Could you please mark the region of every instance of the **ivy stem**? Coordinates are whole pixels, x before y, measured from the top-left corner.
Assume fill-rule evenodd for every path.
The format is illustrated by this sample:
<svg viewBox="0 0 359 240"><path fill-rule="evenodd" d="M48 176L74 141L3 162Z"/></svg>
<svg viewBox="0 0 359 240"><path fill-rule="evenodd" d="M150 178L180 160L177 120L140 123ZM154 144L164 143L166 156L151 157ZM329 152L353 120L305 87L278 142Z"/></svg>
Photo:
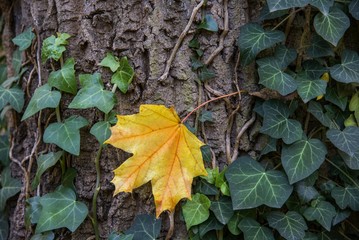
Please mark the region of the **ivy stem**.
<svg viewBox="0 0 359 240"><path fill-rule="evenodd" d="M239 91L235 92L228 94L215 98L209 100L205 102L204 102L191 111L181 122L182 124L188 119L190 115L197 111L199 109L204 106L210 102L218 100L224 98L238 94L242 92L245 92L243 91Z"/></svg>
<svg viewBox="0 0 359 240"><path fill-rule="evenodd" d="M112 93L116 93L115 92L117 88L117 84L114 84L111 91Z"/></svg>
<svg viewBox="0 0 359 240"><path fill-rule="evenodd" d="M100 188L100 176L101 178L100 171L100 158L102 153L103 145L101 144L98 151L95 159L96 175L96 182L94 194L92 200L92 218L91 218L93 225L95 233L95 239L98 240L100 239L99 232L97 217L97 198Z"/></svg>
<svg viewBox="0 0 359 240"><path fill-rule="evenodd" d="M330 161L328 158L324 159L337 169L345 176L358 188L359 188L359 184L344 171L337 165L334 162Z"/></svg>
<svg viewBox="0 0 359 240"><path fill-rule="evenodd" d="M273 28L271 29L274 30L275 30L281 25L294 14L295 14L303 9L301 8L298 9L294 11L293 11L280 22Z"/></svg>

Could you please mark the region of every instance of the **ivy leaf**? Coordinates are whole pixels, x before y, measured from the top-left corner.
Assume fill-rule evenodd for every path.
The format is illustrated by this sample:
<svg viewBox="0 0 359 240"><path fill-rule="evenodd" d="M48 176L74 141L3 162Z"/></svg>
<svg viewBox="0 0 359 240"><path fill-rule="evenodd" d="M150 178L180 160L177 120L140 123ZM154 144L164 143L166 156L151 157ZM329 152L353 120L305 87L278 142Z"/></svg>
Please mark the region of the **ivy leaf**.
<svg viewBox="0 0 359 240"><path fill-rule="evenodd" d="M20 88L16 87L16 86L9 89L3 88L5 87L0 86L0 109L3 109L8 103L19 113L21 112L24 104L24 93Z"/></svg>
<svg viewBox="0 0 359 240"><path fill-rule="evenodd" d="M285 171L289 179L290 184L297 182L307 177L320 167L323 162L324 162L327 151L326 147L320 140L316 139L312 139L308 140L302 140L298 141L291 145L283 145L281 160Z"/></svg>
<svg viewBox="0 0 359 240"><path fill-rule="evenodd" d="M270 227L274 228L275 229L279 232L282 237L288 240L300 240L304 238L305 234L305 230L309 229L308 228L304 219L300 214L294 211L289 211L285 214L281 212L275 211L273 211L268 214L267 219Z"/></svg>
<svg viewBox="0 0 359 240"><path fill-rule="evenodd" d="M356 151L353 156L349 156L349 155L341 151L339 151L340 156L341 156L348 167L353 170L359 170L359 151Z"/></svg>
<svg viewBox="0 0 359 240"><path fill-rule="evenodd" d="M121 234L119 235L115 233L111 233L108 238L108 240L133 240L134 235L132 234L125 235Z"/></svg>
<svg viewBox="0 0 359 240"><path fill-rule="evenodd" d="M77 172L75 168L67 168L65 173L63 177L62 178L61 182L62 186L72 189L74 191L76 191L75 185L74 184L74 180L76 176Z"/></svg>
<svg viewBox="0 0 359 240"><path fill-rule="evenodd" d="M216 21L215 20L212 15L208 14L206 14L203 21L198 25L198 29L202 29L213 32L217 32L218 30L218 25Z"/></svg>
<svg viewBox="0 0 359 240"><path fill-rule="evenodd" d="M51 143L55 144L64 150L74 155L78 156L80 152L80 134L79 129L87 125L88 125L88 121L84 118L80 116L73 116L67 119L66 119L64 123L53 123L49 125L46 129L44 133L43 139L45 143Z"/></svg>
<svg viewBox="0 0 359 240"><path fill-rule="evenodd" d="M47 38L43 41L41 52L41 56L42 62L44 62L49 59L53 58L56 62L57 61L61 58L62 54L66 49L65 46L68 44L67 39L71 37L69 34L65 33L57 33L57 38L53 35Z"/></svg>
<svg viewBox="0 0 359 240"><path fill-rule="evenodd" d="M19 192L20 192L22 185L20 180L11 177L11 172L9 167L8 167L1 171L1 180L0 199L0 212L1 212L5 209L6 203L6 202L10 197L14 196Z"/></svg>
<svg viewBox="0 0 359 240"><path fill-rule="evenodd" d="M286 48L284 44L283 46L282 44L277 46L274 54L274 58L278 60L281 67L281 68L285 68L292 62L297 58L297 53L295 49L291 48Z"/></svg>
<svg viewBox="0 0 359 240"><path fill-rule="evenodd" d="M203 110L203 112L202 110L199 118L200 123L201 122L204 122L209 121L207 122L212 122L213 120L212 112L210 111Z"/></svg>
<svg viewBox="0 0 359 240"><path fill-rule="evenodd" d="M111 134L110 129L110 124L106 121L102 121L95 123L92 127L90 131L91 134L96 137L96 138L99 142L101 145L109 138Z"/></svg>
<svg viewBox="0 0 359 240"><path fill-rule="evenodd" d="M210 208L220 223L225 224L227 224L234 213L231 200L227 197L223 197L217 201L212 201L210 204Z"/></svg>
<svg viewBox="0 0 359 240"><path fill-rule="evenodd" d="M40 202L41 197L37 196L35 196L33 197L28 199L27 202L28 204L26 208L26 217L28 221L32 223L30 224L36 224L38 221L40 217L42 209Z"/></svg>
<svg viewBox="0 0 359 240"><path fill-rule="evenodd" d="M8 217L6 213L0 212L0 239L4 240L8 239L9 229Z"/></svg>
<svg viewBox="0 0 359 240"><path fill-rule="evenodd" d="M264 4L260 12L259 21L270 20L278 18L283 16L289 13L287 9L283 10L280 10L272 12L269 11L269 8L267 4Z"/></svg>
<svg viewBox="0 0 359 240"><path fill-rule="evenodd" d="M333 6L334 2L334 0L310 0L309 3L319 9L320 11L323 15L327 15L329 13L329 9Z"/></svg>
<svg viewBox="0 0 359 240"><path fill-rule="evenodd" d="M19 74L22 66L22 55L20 51L21 50L16 49L13 54L12 63L13 68L15 72L15 74L17 74L21 75L23 74ZM14 79L18 79L16 75L14 78ZM4 87L4 84L3 85Z"/></svg>
<svg viewBox="0 0 359 240"><path fill-rule="evenodd" d="M342 63L340 64L334 65L334 66L330 68L330 73L331 75L336 81L346 83L353 83L351 82L359 83L359 57L357 52L349 50L344 50L341 56Z"/></svg>
<svg viewBox="0 0 359 240"><path fill-rule="evenodd" d="M208 162L210 162L212 160L211 149L208 145L205 145L200 148L201 150L202 155L203 159L203 161Z"/></svg>
<svg viewBox="0 0 359 240"><path fill-rule="evenodd" d="M311 1L309 0L268 0L267 3L270 11L273 12L279 10L280 10L297 7L303 7L309 3Z"/></svg>
<svg viewBox="0 0 359 240"><path fill-rule="evenodd" d="M205 180L202 179L196 183L195 188L195 192L200 193L211 196L211 195L214 196L219 194L219 192L217 188L213 185L209 183Z"/></svg>
<svg viewBox="0 0 359 240"><path fill-rule="evenodd" d="M357 187L351 186L347 186L344 188L339 186L337 187L336 187L332 190L331 195L335 200L338 206L342 209L344 209L349 206L352 210L357 211L359 211L359 190Z"/></svg>
<svg viewBox="0 0 359 240"><path fill-rule="evenodd" d="M315 220L319 223L328 231L330 231L332 223L332 221L336 213L334 206L328 202L324 201L320 201L315 207L309 207L305 210L303 214L308 221L311 221Z"/></svg>
<svg viewBox="0 0 359 240"><path fill-rule="evenodd" d="M227 225L229 231L234 235L238 235L242 232L241 231L238 226L239 224L242 220L243 219L247 217L251 217L255 218L256 217L256 213L255 209L250 209L252 210L245 210L235 211L234 215L232 216Z"/></svg>
<svg viewBox="0 0 359 240"><path fill-rule="evenodd" d="M61 93L58 91L52 91L50 85L46 84L36 89L33 96L30 101L22 117L21 121L25 120L39 111L45 108L56 108L59 104L61 97Z"/></svg>
<svg viewBox="0 0 359 240"><path fill-rule="evenodd" d="M111 53L107 53L105 58L101 61L99 65L101 66L110 68L112 72L117 72L115 71L119 68L120 64L117 58L112 55Z"/></svg>
<svg viewBox="0 0 359 240"><path fill-rule="evenodd" d="M335 122L333 122L332 118L326 113L324 113L324 111L320 103L312 101L308 103L310 104L309 105L307 111L313 115L321 124L332 129L332 128L336 128L336 126Z"/></svg>
<svg viewBox="0 0 359 240"><path fill-rule="evenodd" d="M331 129L327 131L326 135L328 138L337 148L346 153L350 156L353 157L355 153L359 150L359 127L347 127L342 131L335 129Z"/></svg>
<svg viewBox="0 0 359 240"><path fill-rule="evenodd" d="M300 76L297 80L298 89L297 90L299 95L302 99L304 103L306 103L313 99L317 97L325 94L327 85L327 81L324 81L320 79L312 80L302 76Z"/></svg>
<svg viewBox="0 0 359 240"><path fill-rule="evenodd" d="M275 239L271 230L266 227L261 226L258 222L251 218L244 218L239 224L239 229L243 232L245 240L255 239L268 240L273 240Z"/></svg>
<svg viewBox="0 0 359 240"><path fill-rule="evenodd" d="M117 70L114 74L111 79L111 83L116 84L122 93L126 93L128 89L130 83L131 83L134 76L134 71L133 69L129 63L127 57L122 57L120 60L118 69Z"/></svg>
<svg viewBox="0 0 359 240"><path fill-rule="evenodd" d="M359 20L359 0L352 0L349 5L348 8L349 6L349 11L353 17L357 20Z"/></svg>
<svg viewBox="0 0 359 240"><path fill-rule="evenodd" d="M287 95L291 93L297 89L297 84L293 77L286 73L282 71L281 63L276 60L274 60L259 66L258 72L260 80L259 83L269 88L278 91L282 96Z"/></svg>
<svg viewBox="0 0 359 240"><path fill-rule="evenodd" d="M212 71L207 68L208 67L205 67L201 68L201 69L198 74L198 77L200 81L204 82L215 77L217 75Z"/></svg>
<svg viewBox="0 0 359 240"><path fill-rule="evenodd" d="M325 96L325 99L330 102L334 104L339 107L342 111L345 111L347 105L348 99L348 97L342 96L339 95L338 90L337 90L333 88L327 88Z"/></svg>
<svg viewBox="0 0 359 240"><path fill-rule="evenodd" d="M346 14L341 10L338 8L334 7L333 6L327 14L319 13L315 16L314 21L314 27L317 33L327 41L331 43L336 47L339 41L342 37L347 29L348 29L350 25L350 21Z"/></svg>
<svg viewBox="0 0 359 240"><path fill-rule="evenodd" d="M0 165L1 163L3 167L7 167L9 164L9 140L7 135L0 135Z"/></svg>
<svg viewBox="0 0 359 240"><path fill-rule="evenodd" d="M74 65L75 67L75 62L73 58L68 58L65 63L61 69L57 71L51 72L48 79L48 83L51 87L55 87L60 90L75 95L77 91L77 85L75 77L75 72Z"/></svg>
<svg viewBox="0 0 359 240"><path fill-rule="evenodd" d="M328 71L326 67L322 66L318 61L314 60L308 60L303 63L303 68L305 69L305 73L309 78L314 80L315 79L321 78L322 75Z"/></svg>
<svg viewBox="0 0 359 240"><path fill-rule="evenodd" d="M49 232L47 232L33 235L30 240L53 240L55 238L55 234L51 231Z"/></svg>
<svg viewBox="0 0 359 240"><path fill-rule="evenodd" d="M37 158L37 171L34 179L31 186L32 186L32 189L35 189L38 185L40 181L41 175L49 168L55 165L59 159L60 159L63 154L62 150L58 152L51 152L47 154L41 155Z"/></svg>
<svg viewBox="0 0 359 240"><path fill-rule="evenodd" d="M288 107L284 103L277 100L271 100L264 102L263 107L264 114L263 125L260 131L263 133L267 134L273 138L277 139L282 138L286 144L290 144L302 138L303 131L299 122L295 120L289 119L290 111Z"/></svg>
<svg viewBox="0 0 359 240"><path fill-rule="evenodd" d="M96 81L92 81L91 84L86 83L86 80L81 80L84 84L82 90L81 88L70 104L68 108L83 109L95 107L107 114L112 110L115 104L115 100L114 95L111 91L104 90L100 74L98 73L92 74L94 75L86 74L80 75L80 79L83 78L89 78L96 79Z"/></svg>
<svg viewBox="0 0 359 240"><path fill-rule="evenodd" d="M139 215L136 215L135 220L131 227L125 233L126 235L133 234L133 240L152 240L157 239L160 233L161 227L161 219L156 219L154 216L143 214Z"/></svg>
<svg viewBox="0 0 359 240"><path fill-rule="evenodd" d="M223 226L211 213L210 216L206 221L199 225L199 234L202 239L203 239L203 236L210 231L215 230L219 230L223 229Z"/></svg>
<svg viewBox="0 0 359 240"><path fill-rule="evenodd" d="M306 203L310 202L310 201L319 196L319 192L312 186L310 186L306 185L304 181L302 181L297 184L296 185L296 191L300 200Z"/></svg>
<svg viewBox="0 0 359 240"><path fill-rule="evenodd" d="M184 219L185 219L187 230L191 228L191 227L199 224L207 220L210 214L209 213L209 209L211 205L211 202L206 195L201 194L197 193L198 194L192 195L192 200L187 200L185 204L182 207L182 211Z"/></svg>
<svg viewBox="0 0 359 240"><path fill-rule="evenodd" d="M196 136L191 133L181 121L173 108L167 108L162 105L141 105L139 114L124 116L117 115L118 120L117 124L111 128L112 136L104 143L109 143L116 147L121 149L134 155L126 161L118 168L114 170L115 174L113 181L115 188L115 194L123 191L129 192L151 180L152 190L155 201L157 218L165 209L173 212L177 203L183 198L191 198L191 185L194 177L201 175L208 175L204 167L200 147L204 145Z"/></svg>
<svg viewBox="0 0 359 240"><path fill-rule="evenodd" d="M65 227L73 233L85 219L88 213L87 206L83 203L76 200L76 194L72 189L64 187L59 187L55 192L47 194L40 198L40 203L42 206L42 210L36 228L35 233L39 233L60 228Z"/></svg>
<svg viewBox="0 0 359 240"><path fill-rule="evenodd" d="M241 32L238 39L238 45L241 51L242 63L243 65L247 65L255 59L256 55L264 49L269 48L273 46L277 43L284 41L285 37L284 33L280 31L274 30L265 30L261 25L253 23L249 23L241 27Z"/></svg>
<svg viewBox="0 0 359 240"><path fill-rule="evenodd" d="M33 28L29 27L22 33L18 35L14 38L13 37L12 41L15 45L19 46L19 50L22 51L26 50L27 48L31 46L32 40L34 39L35 35L32 31L32 29Z"/></svg>
<svg viewBox="0 0 359 240"><path fill-rule="evenodd" d="M267 171L262 167L260 163L247 156L241 157L229 166L225 174L228 181L232 199L233 207L234 210L243 209L254 208L264 204L270 207L279 208L284 204L289 197L293 189L288 182L286 175L280 171L272 170Z"/></svg>
<svg viewBox="0 0 359 240"><path fill-rule="evenodd" d="M334 56L334 53L331 47L331 45L320 36L316 34L313 34L313 36L311 40L311 43L307 51L308 56L312 58L317 58L329 56Z"/></svg>
<svg viewBox="0 0 359 240"><path fill-rule="evenodd" d="M351 213L351 211L347 210L343 211L338 211L336 215L333 220L332 225L334 226L343 221L349 217Z"/></svg>

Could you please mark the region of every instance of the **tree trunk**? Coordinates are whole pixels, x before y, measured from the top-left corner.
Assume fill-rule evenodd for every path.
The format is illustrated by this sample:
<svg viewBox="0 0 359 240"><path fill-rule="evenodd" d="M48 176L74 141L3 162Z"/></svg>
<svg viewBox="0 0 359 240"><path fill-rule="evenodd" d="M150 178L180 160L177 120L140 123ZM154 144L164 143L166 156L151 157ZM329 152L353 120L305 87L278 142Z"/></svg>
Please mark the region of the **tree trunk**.
<svg viewBox="0 0 359 240"><path fill-rule="evenodd" d="M98 65L108 51L117 56L127 56L135 70L135 78L126 94L117 92L116 113L121 114L135 114L141 104L149 103L173 106L182 118L192 109L201 103L211 98L237 91L237 87L250 91L258 89L252 70L243 72L238 69L236 40L239 34L239 27L248 22L257 11L259 2L246 0L228 1L228 6L225 10L225 0L209 1L198 12L174 59L167 78L160 79L172 50L190 18L193 9L200 1L154 0L125 0L121 1L79 0L19 0L15 1L4 1L4 5L11 4L10 10L2 7L3 15L11 14L6 23L9 36L2 40L11 47L10 39L28 27L33 27L41 41L57 32L70 34L69 45L64 58L74 57L76 62L76 74L100 72L105 83L110 81L111 73ZM110 182L113 177L113 170L126 160L128 154L109 146L104 148L100 161L101 165L101 187L97 203L97 214L101 238L106 239L112 231L124 231L130 227L136 215L143 213L154 214L155 209L150 183L138 188L132 194L123 193L113 196L114 187ZM223 168L228 162L234 151L235 139L240 129L251 117L252 98L243 94L240 101L238 96L210 103L206 107L212 112L214 120L210 123L199 124L198 136L210 146L214 154L212 164ZM75 181L78 198L90 208L96 180L95 159L99 144L89 132L91 126L102 119L102 114L96 109L79 111L67 108L73 96L65 94L60 104L61 113L64 119L72 115L80 115L89 120L90 126L81 129L81 153L79 157L71 156L71 166L77 170ZM198 38L204 53L202 58L205 62L220 44L220 37L225 28L225 13L228 9L228 34L224 37L223 48L208 66L217 76L206 83L198 83L198 74L191 70L190 56L193 54L188 45L203 14L210 13L218 23L219 29L217 33L201 31ZM11 151L13 159L21 161L31 154L35 144L35 139L43 134L45 125L52 111L47 110L42 113L39 130L36 116L21 122L21 116L14 113L10 117ZM25 191L23 187L17 200L13 198L10 215L10 239L30 239L31 233L25 229ZM41 177L40 196L52 191L60 184L61 174L60 166L56 165ZM83 224L72 234L64 230L56 231L58 239L87 239L95 233L88 217ZM255 147L253 143L259 124L254 124L241 138L238 151L251 152ZM181 209L177 206L173 239L187 239L185 224L180 219ZM23 89L29 88L30 96L26 96L25 107L39 83L35 73L29 81L22 81ZM21 169L13 162L11 166L13 176L22 180L23 184L27 181ZM51 69L50 63L41 66L42 84L46 83ZM162 238L166 235L169 223L167 214L162 214ZM42 141L36 150L40 152L47 148ZM34 176L36 168L35 162L31 168L30 181ZM195 116L190 119L190 125L195 126ZM27 168L30 161L25 161L23 166ZM240 109L230 118L238 105ZM30 191L30 197L38 194ZM25 73L25 78L29 78L29 73ZM34 67L29 65L29 71ZM52 117L50 122L56 121ZM51 144L52 149L57 148ZM11 53L10 47L7 51Z"/></svg>

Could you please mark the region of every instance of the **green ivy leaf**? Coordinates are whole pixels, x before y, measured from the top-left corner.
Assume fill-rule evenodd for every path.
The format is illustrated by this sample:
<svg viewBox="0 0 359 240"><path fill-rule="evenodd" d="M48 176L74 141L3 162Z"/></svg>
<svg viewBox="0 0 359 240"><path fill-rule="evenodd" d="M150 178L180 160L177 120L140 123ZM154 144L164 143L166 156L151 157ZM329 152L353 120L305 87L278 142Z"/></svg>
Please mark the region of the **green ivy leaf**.
<svg viewBox="0 0 359 240"><path fill-rule="evenodd" d="M293 77L283 71L282 70L281 64L278 60L274 59L273 61L269 61L265 64L260 65L258 70L259 78L260 79L259 83L269 88L278 91L282 96L287 95L291 93L297 89L297 84Z"/></svg>
<svg viewBox="0 0 359 240"><path fill-rule="evenodd" d="M74 184L74 180L77 174L77 172L75 168L67 168L65 173L61 180L62 187L63 186L69 188L76 192L76 189Z"/></svg>
<svg viewBox="0 0 359 240"><path fill-rule="evenodd" d="M31 224L36 224L38 221L40 217L42 209L40 202L41 197L37 196L35 196L33 197L28 199L27 202L28 204L26 208L26 217L29 222L31 222Z"/></svg>
<svg viewBox="0 0 359 240"><path fill-rule="evenodd" d="M261 151L261 155L264 155L268 153L277 151L277 139L272 138L268 136L267 138L268 138L267 142L265 146Z"/></svg>
<svg viewBox="0 0 359 240"><path fill-rule="evenodd" d="M213 120L212 112L210 111L203 110L203 112L202 110L199 118L200 123L201 122L212 122Z"/></svg>
<svg viewBox="0 0 359 240"><path fill-rule="evenodd" d="M192 56L190 57L191 61L191 67L192 71L196 71L201 68L205 66L204 65L200 60L199 58L195 56Z"/></svg>
<svg viewBox="0 0 359 240"><path fill-rule="evenodd" d="M268 214L267 218L269 225L269 226L277 230L283 238L287 239L296 240L300 240L304 238L305 234L305 230L309 229L308 228L304 219L300 214L294 211L288 211L286 214L281 212L275 211L273 211Z"/></svg>
<svg viewBox="0 0 359 240"><path fill-rule="evenodd" d="M359 92L355 92L357 93L353 94L349 103L349 110L352 111L357 111L355 110L359 109Z"/></svg>
<svg viewBox="0 0 359 240"><path fill-rule="evenodd" d="M328 71L326 67L322 66L318 61L314 60L310 60L303 62L303 64L302 65L305 70L305 74L311 79L317 79L321 77L324 73Z"/></svg>
<svg viewBox="0 0 359 240"><path fill-rule="evenodd" d="M8 103L19 113L21 112L24 104L24 93L20 88L16 87L16 86L9 89L3 88L1 85L0 87L0 109L3 109Z"/></svg>
<svg viewBox="0 0 359 240"><path fill-rule="evenodd" d="M67 119L66 119L64 123L53 123L49 125L46 129L44 133L43 139L45 143L51 143L55 144L64 150L74 155L78 156L80 152L80 134L79 129L87 125L88 125L88 121L84 118L80 116L73 116Z"/></svg>
<svg viewBox="0 0 359 240"><path fill-rule="evenodd" d="M51 152L47 154L41 155L37 158L37 171L34 179L31 186L32 186L32 189L35 189L38 185L40 182L41 175L49 168L55 165L59 159L60 159L63 154L62 150L58 152Z"/></svg>
<svg viewBox="0 0 359 240"><path fill-rule="evenodd" d="M0 211L0 239L4 240L8 239L9 228L8 217L6 213Z"/></svg>
<svg viewBox="0 0 359 240"><path fill-rule="evenodd" d="M265 30L261 25L253 23L248 23L240 28L241 33L238 39L238 45L241 51L241 58L242 58L241 62L243 65L247 65L253 61L258 53L265 49L269 48L273 46L277 43L281 42L285 40L285 36L283 32L275 30Z"/></svg>
<svg viewBox="0 0 359 240"><path fill-rule="evenodd" d="M110 68L112 72L117 72L115 71L119 68L120 64L117 58L112 55L111 53L107 53L105 58L101 61L99 65L101 66Z"/></svg>
<svg viewBox="0 0 359 240"><path fill-rule="evenodd" d="M205 180L201 179L200 181L196 182L195 188L195 192L210 196L212 195L213 196L220 194L219 193L218 189L213 185L209 183Z"/></svg>
<svg viewBox="0 0 359 240"><path fill-rule="evenodd" d="M348 8L349 6L349 11L353 17L357 20L359 20L359 0L352 0L349 5Z"/></svg>
<svg viewBox="0 0 359 240"><path fill-rule="evenodd" d="M19 74L22 66L22 56L21 51L17 49L17 50L14 51L12 61L12 65L15 72L15 74ZM17 80L17 76L15 76L16 81Z"/></svg>
<svg viewBox="0 0 359 240"><path fill-rule="evenodd" d="M161 219L156 219L154 216L143 214L136 216L134 222L130 228L125 233L126 235L133 234L133 240L153 240L157 238L159 236L161 228Z"/></svg>
<svg viewBox="0 0 359 240"><path fill-rule="evenodd" d="M92 127L90 131L91 134L96 137L96 138L99 142L101 145L110 137L111 133L110 128L110 124L106 121L102 121L95 123Z"/></svg>
<svg viewBox="0 0 359 240"><path fill-rule="evenodd" d="M306 182L302 181L297 184L296 183L296 188L295 188L299 198L302 202L307 203L316 198L319 196L319 192L312 186L306 184L304 183Z"/></svg>
<svg viewBox="0 0 359 240"><path fill-rule="evenodd" d="M223 225L219 222L215 216L212 215L214 214L210 214L209 218L206 221L199 225L199 234L202 240L206 233L207 233L210 231L215 230L219 230L223 229Z"/></svg>
<svg viewBox="0 0 359 240"><path fill-rule="evenodd" d="M199 224L207 220L209 216L209 209L211 205L211 202L206 195L201 194L197 193L198 194L192 195L192 200L187 200L185 204L182 206L182 210L183 214L186 224L187 230L191 228L191 227Z"/></svg>
<svg viewBox="0 0 359 240"><path fill-rule="evenodd" d="M207 68L208 67L205 67L201 68L201 69L198 74L198 77L200 81L204 82L215 77L217 75L212 71Z"/></svg>
<svg viewBox="0 0 359 240"><path fill-rule="evenodd" d="M359 211L359 190L357 187L351 186L346 186L345 188L338 186L332 190L331 195L335 200L338 206L342 209L344 209L349 206L352 210L357 211Z"/></svg>
<svg viewBox="0 0 359 240"><path fill-rule="evenodd" d="M346 83L353 83L351 82L359 83L359 58L358 53L350 50L344 50L341 56L342 63L340 64L334 65L334 66L330 68L330 73L331 75L336 81Z"/></svg>
<svg viewBox="0 0 359 240"><path fill-rule="evenodd" d="M220 223L225 224L227 224L234 213L232 205L231 199L227 197L223 197L216 201L212 201L210 204L210 208Z"/></svg>
<svg viewBox="0 0 359 240"><path fill-rule="evenodd" d="M291 48L286 48L284 44L283 46L282 44L276 47L274 55L274 58L279 61L281 68L285 68L297 58L297 53L295 49Z"/></svg>
<svg viewBox="0 0 359 240"><path fill-rule="evenodd" d="M73 58L68 58L65 63L61 69L57 71L51 72L48 79L48 84L52 87L54 87L62 91L75 95L77 91L77 85L75 77L75 72L74 65L75 67L75 62Z"/></svg>
<svg viewBox="0 0 359 240"><path fill-rule="evenodd" d="M51 231L49 232L47 232L33 235L30 240L51 240L55 239L55 234Z"/></svg>
<svg viewBox="0 0 359 240"><path fill-rule="evenodd" d="M108 240L133 240L133 236L135 235L132 234L125 235L121 234L119 235L115 233L111 233L108 238Z"/></svg>
<svg viewBox="0 0 359 240"><path fill-rule="evenodd" d="M114 95L111 91L104 90L100 74L98 73L92 74L94 75L86 74L80 75L80 79L90 77L88 78L93 78L97 80L96 82L92 82L89 84L84 80L82 81L84 84L72 101L69 106L69 108L82 109L90 108L95 107L107 114L112 110L115 104L115 100Z"/></svg>
<svg viewBox="0 0 359 240"><path fill-rule="evenodd" d="M319 13L315 16L313 25L317 33L327 41L331 43L336 47L339 41L343 36L345 32L349 27L350 25L350 21L346 14L341 10L338 8L334 7L333 6L327 14Z"/></svg>
<svg viewBox="0 0 359 240"><path fill-rule="evenodd" d="M329 88L326 89L325 99L330 102L334 104L339 107L342 111L345 111L347 105L348 99L348 97L342 96L339 95L338 90L329 87Z"/></svg>
<svg viewBox="0 0 359 240"><path fill-rule="evenodd" d="M245 240L259 239L264 240L273 240L275 239L271 230L266 227L261 226L258 222L251 218L244 218L239 224L239 229L243 232Z"/></svg>
<svg viewBox="0 0 359 240"><path fill-rule="evenodd" d="M234 235L238 235L242 232L241 231L238 226L241 220L247 217L251 217L255 218L256 216L256 211L255 209L251 209L249 210L245 210L235 211L234 214L229 221L227 225L229 231Z"/></svg>
<svg viewBox="0 0 359 240"><path fill-rule="evenodd" d="M201 146L200 150L201 150L203 161L207 162L211 162L212 158L211 149L208 145L203 145L205 146Z"/></svg>
<svg viewBox="0 0 359 240"><path fill-rule="evenodd" d="M46 84L36 89L33 96L30 101L22 117L21 121L25 120L39 111L46 108L56 108L59 104L61 97L61 93L58 91L52 91L50 85Z"/></svg>
<svg viewBox="0 0 359 240"><path fill-rule="evenodd" d="M322 14L327 15L329 13L329 9L333 6L334 2L334 0L310 0L309 3L319 9Z"/></svg>
<svg viewBox="0 0 359 240"><path fill-rule="evenodd" d="M260 163L247 156L241 157L230 165L227 170L225 175L228 181L232 198L233 208L234 210L243 209L254 208L264 204L270 207L279 208L284 204L289 197L293 189L288 182L286 175L280 171L272 170L267 171L262 167Z"/></svg>
<svg viewBox="0 0 359 240"><path fill-rule="evenodd" d="M52 58L56 61L57 61L61 58L62 54L66 49L65 46L68 44L67 39L71 37L69 34L65 33L57 33L57 38L53 35L47 38L43 41L41 52L41 56L42 62L47 62L45 61Z"/></svg>
<svg viewBox="0 0 359 240"><path fill-rule="evenodd" d="M122 57L120 60L118 69L117 70L114 74L111 79L111 83L116 84L122 93L126 93L128 89L130 83L131 83L134 76L134 71L129 62L127 58L128 57Z"/></svg>
<svg viewBox="0 0 359 240"><path fill-rule="evenodd" d="M328 113L324 113L324 111L320 103L312 101L308 103L310 104L309 105L307 111L313 115L321 124L332 129L332 128L336 128L336 125L332 118L330 117Z"/></svg>
<svg viewBox="0 0 359 240"><path fill-rule="evenodd" d="M353 170L359 170L359 151L356 151L353 156L349 156L349 155L341 151L339 151L340 156L341 156L348 167Z"/></svg>
<svg viewBox="0 0 359 240"><path fill-rule="evenodd" d="M64 187L59 187L55 192L47 194L41 197L40 202L42 206L42 210L36 228L35 233L39 233L60 228L65 227L73 233L85 219L88 213L87 206L83 203L76 200L76 194L72 189Z"/></svg>
<svg viewBox="0 0 359 240"><path fill-rule="evenodd" d="M303 240L318 240L318 236L315 234L310 232L306 232L305 237L304 236Z"/></svg>
<svg viewBox="0 0 359 240"><path fill-rule="evenodd" d="M5 209L6 203L6 202L10 197L14 196L19 192L20 192L22 185L20 180L11 177L11 172L9 167L8 167L1 171L1 180L0 199L0 212L1 212Z"/></svg>
<svg viewBox="0 0 359 240"><path fill-rule="evenodd" d="M309 0L267 0L267 3L270 10L272 12L279 10L291 8L298 7L303 7L309 3L311 1Z"/></svg>
<svg viewBox="0 0 359 240"><path fill-rule="evenodd" d="M283 167L288 177L290 184L297 182L307 177L319 168L324 161L327 153L326 147L320 140L316 139L312 139L308 140L301 140L291 145L284 145L282 151L281 162L282 160Z"/></svg>
<svg viewBox="0 0 359 240"><path fill-rule="evenodd" d="M299 122L295 120L289 119L290 111L288 107L284 103L277 100L268 100L263 105L264 117L263 121L263 125L260 131L276 139L282 138L286 144L290 144L302 138L303 131Z"/></svg>
<svg viewBox="0 0 359 240"><path fill-rule="evenodd" d="M278 18L283 16L287 14L288 14L288 9L275 11L274 12L270 12L267 4L264 4L260 12L259 21L270 20Z"/></svg>
<svg viewBox="0 0 359 240"><path fill-rule="evenodd" d="M297 78L297 83L298 87L297 90L298 94L302 99L304 103L306 103L315 98L319 96L324 95L326 91L327 83L326 81L320 79L312 80L308 78L305 76L301 76Z"/></svg>
<svg viewBox="0 0 359 240"><path fill-rule="evenodd" d="M347 210L343 210L345 211L338 211L336 215L333 220L332 225L334 226L343 221L349 217L351 213L351 211Z"/></svg>
<svg viewBox="0 0 359 240"><path fill-rule="evenodd" d="M320 36L316 34L313 34L309 48L307 49L307 53L309 57L313 58L317 58L329 56L334 56L334 53L331 47L331 45Z"/></svg>
<svg viewBox="0 0 359 240"><path fill-rule="evenodd" d="M359 127L347 127L342 131L335 129L331 129L327 131L326 135L331 142L339 149L347 154L352 157L359 149Z"/></svg>
<svg viewBox="0 0 359 240"><path fill-rule="evenodd" d="M328 202L324 201L320 201L315 207L309 207L305 210L303 214L308 221L312 221L315 220L319 223L328 231L330 231L333 219L336 214L335 207L331 204Z"/></svg>
<svg viewBox="0 0 359 240"><path fill-rule="evenodd" d="M202 29L213 32L217 32L218 30L218 25L217 23L211 14L206 14L203 21L198 25L198 29Z"/></svg>
<svg viewBox="0 0 359 240"><path fill-rule="evenodd" d="M32 31L32 29L33 28L29 27L22 33L18 35L14 38L13 37L12 41L15 45L19 46L19 50L22 51L26 50L27 48L31 46L32 40L34 39L35 35Z"/></svg>
<svg viewBox="0 0 359 240"><path fill-rule="evenodd" d="M7 167L9 164L9 143L8 136L6 135L0 135L0 165L1 163L3 167Z"/></svg>

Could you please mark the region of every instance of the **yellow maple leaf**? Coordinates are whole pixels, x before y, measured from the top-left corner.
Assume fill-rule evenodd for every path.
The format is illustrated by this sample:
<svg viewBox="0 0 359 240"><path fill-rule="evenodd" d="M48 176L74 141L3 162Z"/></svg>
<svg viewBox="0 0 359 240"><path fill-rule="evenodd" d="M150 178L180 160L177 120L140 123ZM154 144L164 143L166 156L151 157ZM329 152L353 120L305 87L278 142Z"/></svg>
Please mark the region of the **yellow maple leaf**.
<svg viewBox="0 0 359 240"><path fill-rule="evenodd" d="M156 217L166 210L173 212L177 203L183 198L191 199L191 186L194 177L201 175L207 175L203 162L200 147L204 145L195 135L191 133L182 122L173 108L167 108L162 105L141 105L139 114L125 116L117 115L118 123L111 128L112 135L106 142L129 153L133 153L133 156L126 160L121 166L114 170L115 175L112 181L115 186L115 190L114 194L121 192L132 192L133 189L151 181L156 208Z"/></svg>

